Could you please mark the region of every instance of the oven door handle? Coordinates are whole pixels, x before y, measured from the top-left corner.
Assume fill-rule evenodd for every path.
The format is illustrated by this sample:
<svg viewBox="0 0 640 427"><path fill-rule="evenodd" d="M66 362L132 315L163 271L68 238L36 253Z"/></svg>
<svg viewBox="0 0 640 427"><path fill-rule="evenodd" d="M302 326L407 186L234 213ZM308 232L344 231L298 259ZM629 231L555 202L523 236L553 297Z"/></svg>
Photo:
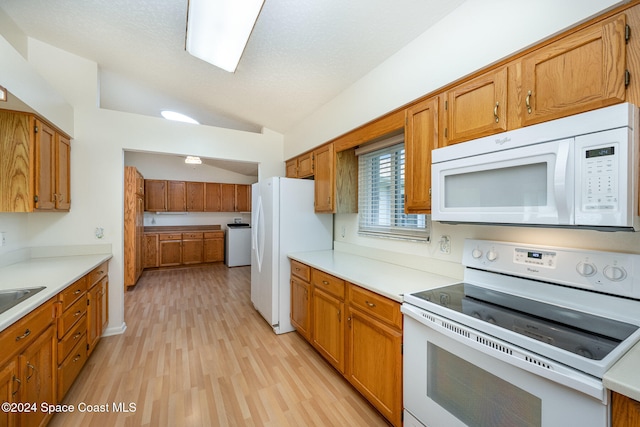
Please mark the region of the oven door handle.
<svg viewBox="0 0 640 427"><path fill-rule="evenodd" d="M459 342L484 354L529 372L580 392L599 400L604 404L608 404L608 395L601 380L567 367L561 364L481 332L404 302L401 307L402 314L410 317L425 326L449 338Z"/></svg>

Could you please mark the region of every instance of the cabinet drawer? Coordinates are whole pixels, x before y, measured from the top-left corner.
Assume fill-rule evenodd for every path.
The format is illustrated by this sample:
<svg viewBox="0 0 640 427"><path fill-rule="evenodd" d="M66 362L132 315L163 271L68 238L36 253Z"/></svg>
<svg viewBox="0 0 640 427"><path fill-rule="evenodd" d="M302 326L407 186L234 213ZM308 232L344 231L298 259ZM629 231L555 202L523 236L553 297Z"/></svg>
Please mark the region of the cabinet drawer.
<svg viewBox="0 0 640 427"><path fill-rule="evenodd" d="M69 355L58 368L58 399L61 400L75 380L86 361L87 357L87 348L86 333L85 336L80 338L80 340L72 350Z"/></svg>
<svg viewBox="0 0 640 427"><path fill-rule="evenodd" d="M182 239L202 239L203 237L203 232L193 232L189 233L182 233Z"/></svg>
<svg viewBox="0 0 640 427"><path fill-rule="evenodd" d="M88 274L88 281L87 288L90 288L102 278L108 274L108 261L104 262L104 263L97 267Z"/></svg>
<svg viewBox="0 0 640 427"><path fill-rule="evenodd" d="M87 288L86 275L80 279L69 286L61 292L58 296L58 300L61 304L61 310L64 311L71 305L84 295Z"/></svg>
<svg viewBox="0 0 640 427"><path fill-rule="evenodd" d="M345 295L345 283L343 280L318 270L312 269L312 279L314 286L318 287L324 291L333 295L343 300Z"/></svg>
<svg viewBox="0 0 640 427"><path fill-rule="evenodd" d="M310 282L311 271L310 267L295 260L291 260L291 274L296 276L302 279L307 282Z"/></svg>
<svg viewBox="0 0 640 427"><path fill-rule="evenodd" d="M0 333L0 364L4 363L8 358L22 349L32 342L36 338L52 323L55 318L55 311L52 299L42 305Z"/></svg>
<svg viewBox="0 0 640 427"><path fill-rule="evenodd" d="M402 328L402 317L399 303L371 291L350 283L349 288L348 300L351 306L358 308L367 313L379 319L387 322L399 328Z"/></svg>
<svg viewBox="0 0 640 427"><path fill-rule="evenodd" d="M86 334L87 330L87 316L83 315L81 318L68 332L58 343L58 357L57 359L59 363L66 359L72 350L83 338Z"/></svg>
<svg viewBox="0 0 640 427"><path fill-rule="evenodd" d="M58 339L62 339L65 335L72 327L75 323L79 321L82 316L86 313L87 306L87 302L86 298L82 298L78 300L65 311L63 312L61 317L58 320Z"/></svg>
<svg viewBox="0 0 640 427"><path fill-rule="evenodd" d="M157 236L159 236L159 240L163 241L164 240L181 240L182 238L182 234L180 233L174 233L176 234L170 233L161 233Z"/></svg>
<svg viewBox="0 0 640 427"><path fill-rule="evenodd" d="M224 236L224 232L220 231L216 231L214 232L205 232L204 234L204 238L207 239L223 238Z"/></svg>

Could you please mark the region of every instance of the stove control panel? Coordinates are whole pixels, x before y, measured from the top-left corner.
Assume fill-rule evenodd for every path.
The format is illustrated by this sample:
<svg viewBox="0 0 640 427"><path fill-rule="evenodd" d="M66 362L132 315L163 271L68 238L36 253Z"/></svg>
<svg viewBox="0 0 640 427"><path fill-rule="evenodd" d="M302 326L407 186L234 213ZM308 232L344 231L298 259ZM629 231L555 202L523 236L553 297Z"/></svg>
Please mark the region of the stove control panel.
<svg viewBox="0 0 640 427"><path fill-rule="evenodd" d="M640 255L635 254L586 250L572 248L550 247L517 243L466 239L463 255L463 263L466 267L523 277L616 295L640 299Z"/></svg>

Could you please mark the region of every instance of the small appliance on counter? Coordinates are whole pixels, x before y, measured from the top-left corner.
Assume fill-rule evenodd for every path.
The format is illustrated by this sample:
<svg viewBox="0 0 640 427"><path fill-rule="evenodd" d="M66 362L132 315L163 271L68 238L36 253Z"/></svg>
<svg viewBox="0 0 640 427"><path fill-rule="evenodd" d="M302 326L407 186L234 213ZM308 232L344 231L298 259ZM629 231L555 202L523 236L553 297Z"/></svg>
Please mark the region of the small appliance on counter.
<svg viewBox="0 0 640 427"><path fill-rule="evenodd" d="M225 237L225 264L227 267L248 266L251 264L251 224L239 222L242 220L236 217L233 223L227 223Z"/></svg>

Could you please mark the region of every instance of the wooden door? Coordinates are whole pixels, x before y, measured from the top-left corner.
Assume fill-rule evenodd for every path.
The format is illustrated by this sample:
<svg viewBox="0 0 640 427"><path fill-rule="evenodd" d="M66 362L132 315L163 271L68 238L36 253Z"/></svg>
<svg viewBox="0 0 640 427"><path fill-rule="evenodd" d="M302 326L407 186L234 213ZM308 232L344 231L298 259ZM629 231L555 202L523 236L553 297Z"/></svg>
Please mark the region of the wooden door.
<svg viewBox="0 0 640 427"><path fill-rule="evenodd" d="M194 234L199 234L201 237L188 237L183 233L182 248L182 264L198 264L203 262L203 242L202 233L191 233Z"/></svg>
<svg viewBox="0 0 640 427"><path fill-rule="evenodd" d="M153 268L159 266L159 257L158 259L159 249L158 245L159 243L158 238L158 234L145 233L143 240L143 253L144 259L143 264L143 268Z"/></svg>
<svg viewBox="0 0 640 427"><path fill-rule="evenodd" d="M57 402L56 385L57 367L56 352L57 340L55 327L52 325L31 344L25 350L19 357L20 375L22 381L20 395L20 402L35 402L39 405L42 402L52 403ZM22 426L35 426L46 425L45 420L50 418L51 414L39 410L31 412L21 412L20 417Z"/></svg>
<svg viewBox="0 0 640 427"><path fill-rule="evenodd" d="M342 373L344 373L344 363L345 359L344 348L344 302L314 286L312 300L312 331L311 335L313 345L332 365Z"/></svg>
<svg viewBox="0 0 640 427"><path fill-rule="evenodd" d="M314 157L312 152L309 152L298 157L298 163L297 178L304 178L309 177L314 175Z"/></svg>
<svg viewBox="0 0 640 427"><path fill-rule="evenodd" d="M58 210L70 210L70 140L62 135L56 133L56 152L55 159L56 181L56 189L55 208Z"/></svg>
<svg viewBox="0 0 640 427"><path fill-rule="evenodd" d="M298 165L297 158L295 158L287 161L285 167L286 165L286 177L291 178L296 178L298 177L297 173L297 169Z"/></svg>
<svg viewBox="0 0 640 427"><path fill-rule="evenodd" d="M432 150L437 148L438 136L438 116L439 98L435 97L419 103L407 109L406 114L405 141L405 213L431 213L431 168Z"/></svg>
<svg viewBox="0 0 640 427"><path fill-rule="evenodd" d="M347 379L395 426L402 426L402 332L388 326L372 317L353 309L349 309L347 321Z"/></svg>
<svg viewBox="0 0 640 427"><path fill-rule="evenodd" d="M235 184L221 184L221 212L235 212Z"/></svg>
<svg viewBox="0 0 640 427"><path fill-rule="evenodd" d="M40 210L54 210L56 205L55 183L56 179L55 162L55 133L53 129L41 121L36 120L35 151L35 209Z"/></svg>
<svg viewBox="0 0 640 427"><path fill-rule="evenodd" d="M31 212L34 208L34 185L31 173L33 153L32 140L35 139L34 132L34 120L33 116L0 110L0 156L3 165L0 169L0 212Z"/></svg>
<svg viewBox="0 0 640 427"><path fill-rule="evenodd" d="M0 401L3 402L12 403L20 401L18 395L19 389L17 364L15 358L1 368L0 369ZM0 426L14 427L17 422L17 415L19 414L9 411L0 411Z"/></svg>
<svg viewBox="0 0 640 427"><path fill-rule="evenodd" d="M251 212L251 185L237 184L236 187L236 193L235 212Z"/></svg>
<svg viewBox="0 0 640 427"><path fill-rule="evenodd" d="M625 76L626 56L625 31L626 17L622 14L601 23L593 25L535 51L523 58L522 62L523 84L521 92L521 115L524 126L558 118L610 105L624 101L626 96Z"/></svg>
<svg viewBox="0 0 640 427"><path fill-rule="evenodd" d="M186 182L186 207L187 211L198 212L204 212L205 183L201 182Z"/></svg>
<svg viewBox="0 0 640 427"><path fill-rule="evenodd" d="M335 155L332 142L323 146L314 151L313 155L315 164L314 183L315 196L314 199L315 212L322 213L333 213L335 206Z"/></svg>
<svg viewBox="0 0 640 427"><path fill-rule="evenodd" d="M165 240L159 239L159 266L163 267L166 266L176 266L182 264L182 240Z"/></svg>
<svg viewBox="0 0 640 427"><path fill-rule="evenodd" d="M144 182L145 188L144 192L145 198L145 211L158 212L162 212L167 211L167 181L163 180L155 180L145 179Z"/></svg>
<svg viewBox="0 0 640 427"><path fill-rule="evenodd" d="M167 211L172 212L186 212L186 182L182 181L167 181Z"/></svg>
<svg viewBox="0 0 640 427"><path fill-rule="evenodd" d="M446 92L445 96L446 126L443 142L445 146L493 134L507 130L507 67L492 71L462 84Z"/></svg>
<svg viewBox="0 0 640 427"><path fill-rule="evenodd" d="M290 316L292 325L296 328L297 332L301 334L305 339L310 340L310 317L311 311L310 284L293 277L290 280L291 284L291 309Z"/></svg>
<svg viewBox="0 0 640 427"><path fill-rule="evenodd" d="M204 211L209 212L219 212L222 210L221 199L221 183L210 183L206 182L205 185L205 190Z"/></svg>
<svg viewBox="0 0 640 427"><path fill-rule="evenodd" d="M210 233L204 233L204 249L203 262L207 263L214 262L219 262L224 261L224 232L212 232Z"/></svg>

